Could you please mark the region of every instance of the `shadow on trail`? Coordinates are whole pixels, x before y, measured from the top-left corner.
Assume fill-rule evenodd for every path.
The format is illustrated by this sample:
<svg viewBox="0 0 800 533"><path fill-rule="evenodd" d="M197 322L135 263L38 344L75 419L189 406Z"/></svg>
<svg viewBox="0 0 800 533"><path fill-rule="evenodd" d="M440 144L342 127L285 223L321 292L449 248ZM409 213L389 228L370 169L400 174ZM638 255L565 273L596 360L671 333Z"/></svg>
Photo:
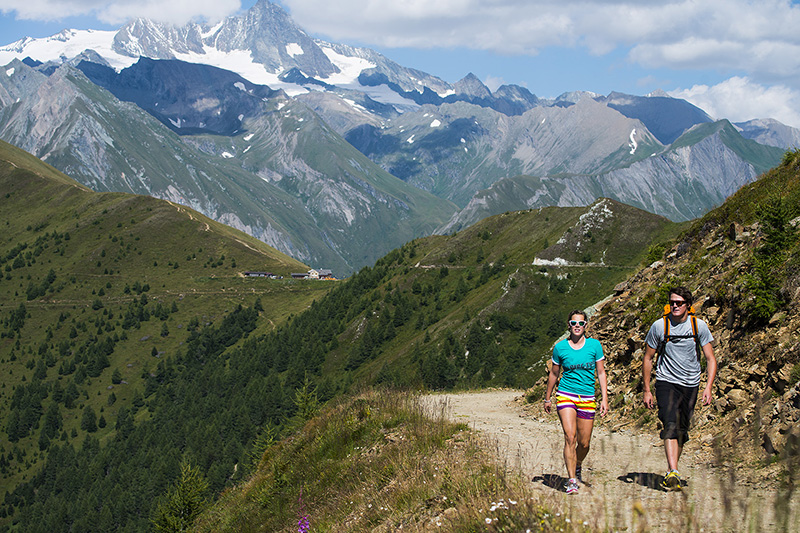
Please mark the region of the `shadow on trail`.
<svg viewBox="0 0 800 533"><path fill-rule="evenodd" d="M665 476L652 473L630 472L622 476L619 476L617 479L627 484L636 483L645 487L662 492L666 491L661 484ZM687 487L687 480L681 480L681 487Z"/></svg>
<svg viewBox="0 0 800 533"><path fill-rule="evenodd" d="M561 492L566 492L566 485L569 479L555 474L544 474L540 476L535 476L531 481L535 483L540 481L543 485ZM591 488L591 484L584 481L581 484Z"/></svg>
<svg viewBox="0 0 800 533"><path fill-rule="evenodd" d="M550 488L557 490L561 492L565 492L565 486L568 480L561 476L553 474L544 474L541 476L535 476L532 480L532 482L540 482L544 485Z"/></svg>

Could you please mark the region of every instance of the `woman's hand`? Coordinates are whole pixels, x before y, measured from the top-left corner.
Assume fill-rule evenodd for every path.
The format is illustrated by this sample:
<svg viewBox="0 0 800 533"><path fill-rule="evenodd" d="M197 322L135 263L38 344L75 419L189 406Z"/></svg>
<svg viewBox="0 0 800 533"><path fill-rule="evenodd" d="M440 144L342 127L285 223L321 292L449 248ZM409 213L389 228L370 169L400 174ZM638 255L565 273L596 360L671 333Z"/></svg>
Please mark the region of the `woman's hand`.
<svg viewBox="0 0 800 533"><path fill-rule="evenodd" d="M608 412L609 410L608 403L606 399L602 399L600 405L600 414L601 416L605 416Z"/></svg>
<svg viewBox="0 0 800 533"><path fill-rule="evenodd" d="M544 400L544 408L545 412L549 414L551 412L552 408L552 404L551 400Z"/></svg>

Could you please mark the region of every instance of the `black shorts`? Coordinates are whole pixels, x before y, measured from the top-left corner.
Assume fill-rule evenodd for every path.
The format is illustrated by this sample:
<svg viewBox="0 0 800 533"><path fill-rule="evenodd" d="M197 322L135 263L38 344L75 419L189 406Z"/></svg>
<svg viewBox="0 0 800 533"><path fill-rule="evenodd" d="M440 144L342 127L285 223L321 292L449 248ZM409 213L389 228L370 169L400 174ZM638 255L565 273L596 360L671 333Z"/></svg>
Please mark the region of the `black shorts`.
<svg viewBox="0 0 800 533"><path fill-rule="evenodd" d="M660 434L660 439L677 439L681 446L689 440L688 431L697 398L699 386L688 387L668 382L657 381L655 385L655 392L658 408L658 416L664 426Z"/></svg>

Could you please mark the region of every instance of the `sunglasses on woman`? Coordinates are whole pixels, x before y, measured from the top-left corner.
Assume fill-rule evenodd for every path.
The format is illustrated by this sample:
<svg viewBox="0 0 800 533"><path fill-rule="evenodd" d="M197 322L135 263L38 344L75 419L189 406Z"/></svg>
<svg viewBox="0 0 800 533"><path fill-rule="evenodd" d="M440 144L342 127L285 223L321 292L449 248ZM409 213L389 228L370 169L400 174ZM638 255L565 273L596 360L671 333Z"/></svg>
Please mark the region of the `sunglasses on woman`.
<svg viewBox="0 0 800 533"><path fill-rule="evenodd" d="M586 321L581 320L575 321L577 320L570 320L569 323L570 326L584 326L586 325Z"/></svg>

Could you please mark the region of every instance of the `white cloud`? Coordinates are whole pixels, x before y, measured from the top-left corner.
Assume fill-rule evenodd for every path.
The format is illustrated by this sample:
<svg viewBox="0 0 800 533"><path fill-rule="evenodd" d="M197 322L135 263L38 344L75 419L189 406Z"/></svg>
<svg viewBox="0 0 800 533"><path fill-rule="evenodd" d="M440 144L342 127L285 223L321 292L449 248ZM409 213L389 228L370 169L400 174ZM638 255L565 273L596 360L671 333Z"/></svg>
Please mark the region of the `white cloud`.
<svg viewBox="0 0 800 533"><path fill-rule="evenodd" d="M497 90L502 85L506 84L505 80L501 77L497 77L489 75L483 80L484 85L486 85L489 90L493 92Z"/></svg>
<svg viewBox="0 0 800 533"><path fill-rule="evenodd" d="M16 13L17 18L25 20L53 21L69 17L91 15L104 22L112 24L121 24L132 18L144 18L181 25L193 20L217 21L238 11L241 7L240 0L56 0L3 0L0 10L4 13Z"/></svg>
<svg viewBox="0 0 800 533"><path fill-rule="evenodd" d="M644 67L687 68L713 68L728 74L751 73L759 79L782 80L800 76L800 7L787 0L639 0L609 0L601 2L586 0L496 0L489 2L482 0L367 0L338 0L283 0L284 4L298 23L310 31L338 40L353 40L377 46L422 48L453 47L487 50L502 54L536 54L546 47L584 47L593 55L604 55L616 49L630 50L629 60Z"/></svg>
<svg viewBox="0 0 800 533"><path fill-rule="evenodd" d="M748 77L734 77L714 86L696 85L688 89L680 89L668 92L671 96L684 99L708 112L713 117L724 117L734 122L744 121L756 118L773 118L789 126L800 128L800 91L781 85L768 87L752 82Z"/></svg>

